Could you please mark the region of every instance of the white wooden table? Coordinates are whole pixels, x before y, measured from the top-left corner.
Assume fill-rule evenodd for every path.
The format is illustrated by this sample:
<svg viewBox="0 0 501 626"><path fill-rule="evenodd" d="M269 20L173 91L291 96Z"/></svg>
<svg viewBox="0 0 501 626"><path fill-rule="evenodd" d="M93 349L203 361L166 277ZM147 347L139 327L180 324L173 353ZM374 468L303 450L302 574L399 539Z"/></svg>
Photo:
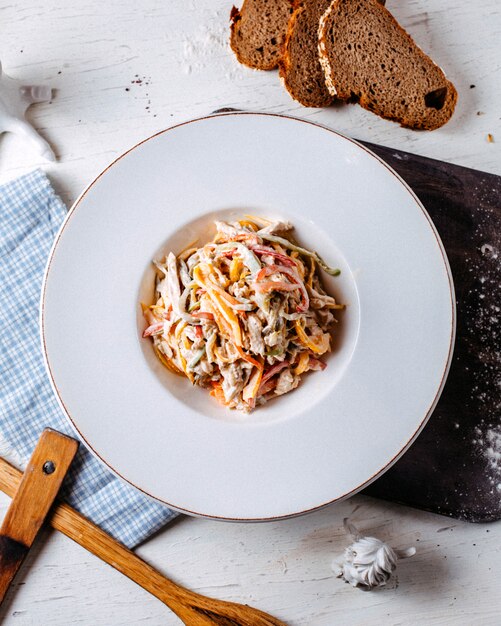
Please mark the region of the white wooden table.
<svg viewBox="0 0 501 626"><path fill-rule="evenodd" d="M259 73L240 67L226 48L229 0L66 0L27 0L0 4L2 32L1 61L6 72L15 77L48 83L57 89L52 103L33 106L29 117L54 147L60 161L52 166L39 162L17 137L3 136L0 142L0 182L42 165L63 198L69 205L88 182L124 150L155 131L224 106L291 114L319 121L351 136L501 174L501 7L498 0L483 0L477 3L434 0L388 1L389 7L427 52L444 68L459 90L459 105L451 122L434 133L408 131L374 116L356 106L334 107L328 110L302 109L282 90L275 72ZM268 611L293 625L324 626L363 624L464 624L501 625L501 524L473 525L359 496L301 518L278 523L239 525L182 517L137 551L151 563L192 589L221 598L246 602ZM0 614L6 624L65 626L76 623L112 626L123 624L175 624L180 623L163 605L63 536L46 531L32 552ZM341 519L350 513L365 528L398 546L416 544L418 555L400 565L397 582L378 592L364 594L335 579L330 569L331 559L346 546ZM0 515L6 510L8 499L0 496ZM493 134L494 143L487 142L487 133Z"/></svg>

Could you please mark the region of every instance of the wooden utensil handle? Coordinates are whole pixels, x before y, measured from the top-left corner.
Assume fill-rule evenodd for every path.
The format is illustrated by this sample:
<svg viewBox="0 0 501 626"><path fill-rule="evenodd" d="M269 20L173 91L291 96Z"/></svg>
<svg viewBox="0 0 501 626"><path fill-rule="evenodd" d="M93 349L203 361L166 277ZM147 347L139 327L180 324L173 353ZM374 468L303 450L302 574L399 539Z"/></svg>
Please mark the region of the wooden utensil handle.
<svg viewBox="0 0 501 626"><path fill-rule="evenodd" d="M132 552L74 509L65 503L59 503L48 517L50 525L70 538L92 553L111 565L164 602L167 596L176 596L176 592L182 594L185 590L166 578ZM12 498L23 483L23 473L0 457L0 490ZM165 588L166 582L169 586L168 594Z"/></svg>
<svg viewBox="0 0 501 626"><path fill-rule="evenodd" d="M33 453L0 528L0 605L3 600L10 584L26 555L46 517L78 448L78 441L47 428L42 434Z"/></svg>
<svg viewBox="0 0 501 626"><path fill-rule="evenodd" d="M47 518L50 525L64 534L132 580L163 602L186 624L193 626L211 626L225 624L256 626L285 626L282 622L260 611L229 602L217 601L185 589L164 576L128 549L65 503L59 503ZM0 490L12 497L23 474L0 457ZM241 617L242 609L252 614L248 617ZM218 615L218 609L224 609L224 615Z"/></svg>

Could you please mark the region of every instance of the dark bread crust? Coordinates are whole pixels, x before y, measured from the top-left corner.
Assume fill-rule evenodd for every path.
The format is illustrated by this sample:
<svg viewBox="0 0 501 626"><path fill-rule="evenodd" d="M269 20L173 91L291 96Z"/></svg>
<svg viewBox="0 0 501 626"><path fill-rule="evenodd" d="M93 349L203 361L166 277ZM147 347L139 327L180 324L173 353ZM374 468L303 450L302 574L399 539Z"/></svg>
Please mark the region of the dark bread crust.
<svg viewBox="0 0 501 626"><path fill-rule="evenodd" d="M418 46L387 10L374 0L333 0L322 19L322 24L319 35L319 49L329 89L340 99L355 101L365 108L384 118L400 122L402 126L415 129L432 130L438 128L447 122L453 114L457 99L456 89L443 72Z"/></svg>
<svg viewBox="0 0 501 626"><path fill-rule="evenodd" d="M269 70L276 68L281 57L288 22L293 11L292 0L245 0L240 10L233 6L230 15L230 45L239 62L254 69Z"/></svg>
<svg viewBox="0 0 501 626"><path fill-rule="evenodd" d="M294 11L289 21L282 56L279 62L279 72L285 87L293 99L307 107L328 107L334 99L327 88L324 73L319 62L317 44L319 19L330 4L330 0L297 0L294 5Z"/></svg>

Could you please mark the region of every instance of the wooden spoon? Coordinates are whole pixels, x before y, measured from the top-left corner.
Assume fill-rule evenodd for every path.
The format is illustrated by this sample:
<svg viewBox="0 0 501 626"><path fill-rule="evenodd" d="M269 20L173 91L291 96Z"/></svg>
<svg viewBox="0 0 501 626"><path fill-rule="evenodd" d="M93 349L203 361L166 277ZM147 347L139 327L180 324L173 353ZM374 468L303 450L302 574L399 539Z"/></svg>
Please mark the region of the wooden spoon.
<svg viewBox="0 0 501 626"><path fill-rule="evenodd" d="M246 605L210 598L191 591L175 583L161 574L135 554L65 503L59 503L47 518L51 526L58 530L135 582L163 602L188 626L287 626L283 622L259 610ZM0 489L12 498L24 474L0 457Z"/></svg>

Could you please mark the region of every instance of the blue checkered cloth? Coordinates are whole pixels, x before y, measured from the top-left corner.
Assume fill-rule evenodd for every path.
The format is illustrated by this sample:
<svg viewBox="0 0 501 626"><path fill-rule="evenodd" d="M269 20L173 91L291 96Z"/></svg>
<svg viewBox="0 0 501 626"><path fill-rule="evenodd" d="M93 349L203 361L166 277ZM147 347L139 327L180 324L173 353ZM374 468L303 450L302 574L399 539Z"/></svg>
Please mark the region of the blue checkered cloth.
<svg viewBox="0 0 501 626"><path fill-rule="evenodd" d="M26 463L43 429L47 427L75 436L55 398L46 373L40 345L38 316L41 285L48 254L56 234L66 213L66 207L54 192L45 174L38 170L0 187L0 449L13 449L20 459ZM136 546L174 517L176 513L146 497L141 493L116 477L81 445L61 495L70 505L128 547Z"/></svg>

